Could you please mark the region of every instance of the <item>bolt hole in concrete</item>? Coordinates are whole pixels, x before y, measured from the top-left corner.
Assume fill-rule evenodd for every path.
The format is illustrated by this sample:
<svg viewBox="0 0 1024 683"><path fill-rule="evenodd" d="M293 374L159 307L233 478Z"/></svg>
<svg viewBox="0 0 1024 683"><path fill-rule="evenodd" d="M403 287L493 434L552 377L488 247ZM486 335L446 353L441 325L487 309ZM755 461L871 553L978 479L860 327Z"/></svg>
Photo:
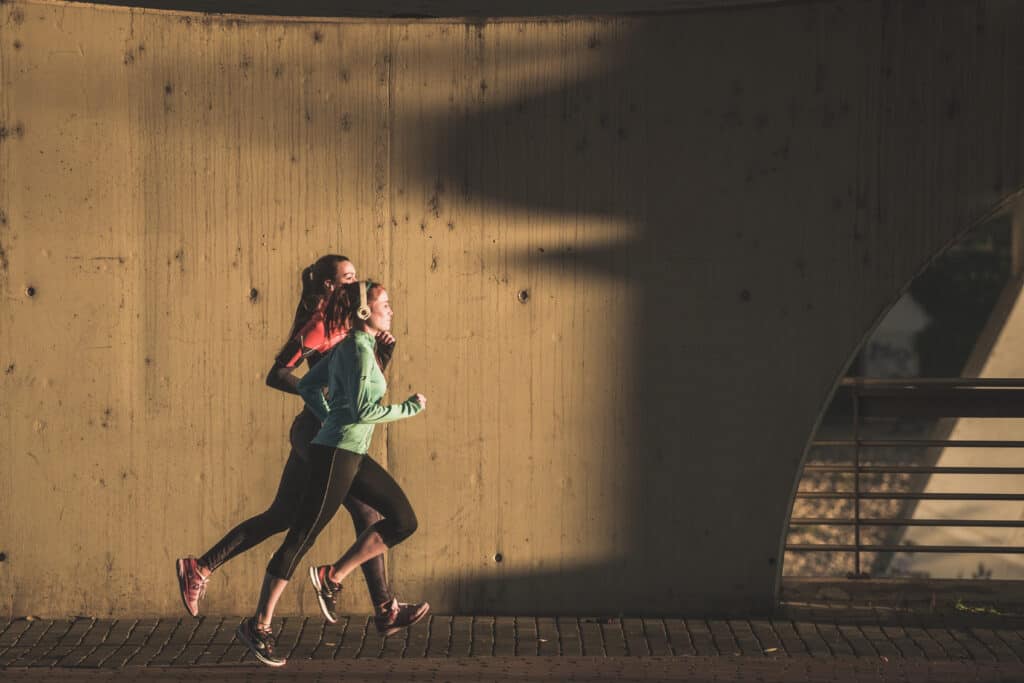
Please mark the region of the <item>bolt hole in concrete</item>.
<svg viewBox="0 0 1024 683"><path fill-rule="evenodd" d="M34 297L36 293L36 289L32 286L28 286L25 291L26 295L29 297Z"/></svg>
<svg viewBox="0 0 1024 683"><path fill-rule="evenodd" d="M495 562L499 563L503 561L503 555L500 553L496 553L494 557Z"/></svg>
<svg viewBox="0 0 1024 683"><path fill-rule="evenodd" d="M0 552L0 562L2 562L6 561L7 557L6 553L2 552Z"/></svg>
<svg viewBox="0 0 1024 683"><path fill-rule="evenodd" d="M520 302L525 304L529 299L530 295L528 289L524 289L519 291L517 297Z"/></svg>
<svg viewBox="0 0 1024 683"><path fill-rule="evenodd" d="M256 288L251 288L249 294L249 298L251 302L256 302L258 299L259 293Z"/></svg>

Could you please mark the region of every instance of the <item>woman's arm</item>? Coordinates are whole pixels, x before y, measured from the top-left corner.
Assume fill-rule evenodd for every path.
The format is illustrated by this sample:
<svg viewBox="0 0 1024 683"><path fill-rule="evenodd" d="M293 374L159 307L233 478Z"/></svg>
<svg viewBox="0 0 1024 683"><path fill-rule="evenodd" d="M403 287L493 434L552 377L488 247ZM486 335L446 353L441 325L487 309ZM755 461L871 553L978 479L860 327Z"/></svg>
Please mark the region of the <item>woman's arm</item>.
<svg viewBox="0 0 1024 683"><path fill-rule="evenodd" d="M330 339L326 338L322 317L315 314L282 349L278 355L265 380L267 385L286 393L299 395L298 386L299 380L293 373L306 357L315 350L325 351L337 343L344 337L343 333L332 335Z"/></svg>
<svg viewBox="0 0 1024 683"><path fill-rule="evenodd" d="M374 401L370 399L366 380L376 368L377 362L372 344L358 342L353 345L355 349L357 365L359 372L359 380L354 403L356 407L357 421L362 424L374 424L390 422L411 417L420 412L423 407L415 394L399 404L383 405L378 401Z"/></svg>
<svg viewBox="0 0 1024 683"><path fill-rule="evenodd" d="M329 375L329 365L334 349L307 372L297 384L297 392L303 399L310 410L322 423L329 413L329 405L324 395L323 389L327 386Z"/></svg>
<svg viewBox="0 0 1024 683"><path fill-rule="evenodd" d="M299 379L293 374L297 366L302 361L301 349L297 349L294 354L290 353L291 341L276 359L266 377L266 384L270 387L286 393L298 395L298 387ZM297 356L297 360L282 361L285 356Z"/></svg>

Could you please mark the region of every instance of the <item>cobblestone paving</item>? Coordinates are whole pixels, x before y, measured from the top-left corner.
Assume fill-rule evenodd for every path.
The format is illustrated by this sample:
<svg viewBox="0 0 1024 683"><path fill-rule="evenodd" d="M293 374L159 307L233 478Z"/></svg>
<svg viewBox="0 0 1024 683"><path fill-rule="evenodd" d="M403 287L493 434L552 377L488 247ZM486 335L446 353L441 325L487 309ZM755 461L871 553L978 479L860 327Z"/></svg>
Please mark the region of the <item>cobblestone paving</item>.
<svg viewBox="0 0 1024 683"><path fill-rule="evenodd" d="M625 618L434 616L393 638L380 638L368 617L348 616L331 626L319 618L288 617L275 622L279 649L289 660L284 671L260 667L233 634L242 617L146 619L19 619L0 623L0 679L45 681L142 680L223 680L470 681L653 680L676 681L744 680L773 681L997 681L1024 683L1024 614L973 614L951 609L925 612L878 607L790 604L771 619Z"/></svg>

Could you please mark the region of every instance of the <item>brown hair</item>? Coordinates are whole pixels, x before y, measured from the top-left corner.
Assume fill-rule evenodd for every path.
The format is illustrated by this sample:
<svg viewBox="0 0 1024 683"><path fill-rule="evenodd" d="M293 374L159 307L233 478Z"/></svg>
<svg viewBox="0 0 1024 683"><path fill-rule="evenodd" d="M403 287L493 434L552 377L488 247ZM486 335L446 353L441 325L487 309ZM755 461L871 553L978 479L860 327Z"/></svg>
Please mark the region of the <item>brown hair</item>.
<svg viewBox="0 0 1024 683"><path fill-rule="evenodd" d="M328 254L321 257L303 270L301 276L302 290L296 310L292 329L288 336L290 341L309 321L327 294L324 282L336 278L337 264L350 260L346 256L335 254Z"/></svg>
<svg viewBox="0 0 1024 683"><path fill-rule="evenodd" d="M335 288L328 298L324 310L324 319L325 329L329 332L341 329L362 329L364 322L357 317L356 313L360 305L359 282L353 282ZM367 301L368 305L375 301L384 288L382 284L365 280Z"/></svg>

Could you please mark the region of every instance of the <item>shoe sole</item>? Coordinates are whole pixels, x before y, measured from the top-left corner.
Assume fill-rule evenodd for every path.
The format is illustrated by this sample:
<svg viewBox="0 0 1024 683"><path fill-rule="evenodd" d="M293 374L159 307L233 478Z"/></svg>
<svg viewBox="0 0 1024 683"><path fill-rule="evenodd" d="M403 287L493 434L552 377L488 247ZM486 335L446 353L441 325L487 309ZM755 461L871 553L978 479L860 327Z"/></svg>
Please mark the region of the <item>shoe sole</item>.
<svg viewBox="0 0 1024 683"><path fill-rule="evenodd" d="M310 580L314 588L318 604L324 617L329 623L333 624L337 623L337 618L330 615L321 594L322 584L319 578L316 568L311 566L309 569L309 574Z"/></svg>
<svg viewBox="0 0 1024 683"><path fill-rule="evenodd" d="M243 628L244 622L236 628L236 635L249 649L257 660L266 665L272 667L283 667L286 663L286 659L276 660L270 660L260 652L253 641L252 642Z"/></svg>
<svg viewBox="0 0 1024 683"><path fill-rule="evenodd" d="M183 559L178 559L176 562L176 567L179 585L179 592L181 596L183 604L187 612L193 617L198 617L198 607L194 613L188 603L186 596L187 582Z"/></svg>
<svg viewBox="0 0 1024 683"><path fill-rule="evenodd" d="M391 627L387 629L377 631L384 637L388 637L414 625L422 620L429 613L430 609L429 603L424 603L421 609L410 621L407 625Z"/></svg>

